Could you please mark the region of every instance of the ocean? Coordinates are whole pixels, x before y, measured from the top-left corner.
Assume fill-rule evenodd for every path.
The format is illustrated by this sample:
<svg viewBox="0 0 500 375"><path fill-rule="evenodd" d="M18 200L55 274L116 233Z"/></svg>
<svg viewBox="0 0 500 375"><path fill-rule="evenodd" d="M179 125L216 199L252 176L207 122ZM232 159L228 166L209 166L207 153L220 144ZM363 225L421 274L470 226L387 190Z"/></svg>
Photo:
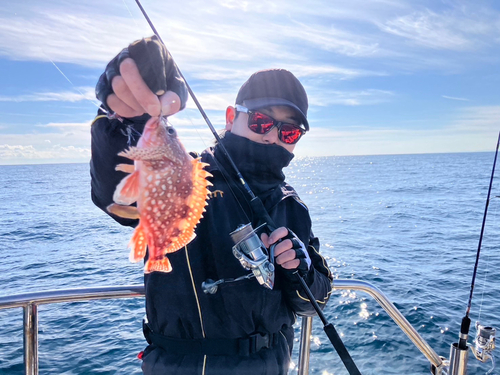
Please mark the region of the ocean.
<svg viewBox="0 0 500 375"><path fill-rule="evenodd" d="M321 250L336 278L361 280L371 283L384 292L419 333L440 356L448 357L450 344L458 339L461 319L466 312L494 153L476 153L331 157L295 159L286 170L287 180L295 187L310 210L315 234L321 241ZM90 196L89 164L0 166L0 286L0 296L66 288L138 284L142 283L142 265L129 263L127 244L133 229L120 226L93 205ZM141 374L137 353L146 346L141 331L141 321L144 314L144 298L134 298L44 305L39 308L39 374ZM323 313L335 325L362 374L429 374L429 362L372 298L362 292L335 290ZM494 181L470 316L472 320L469 342L475 337L474 321L500 328L500 252L500 186L498 176ZM23 374L22 309L0 310L0 374ZM315 318L313 330L310 375L348 374L324 333L320 320ZM485 374L491 367L491 361L483 364L469 354L469 374ZM298 341L292 358L296 365L298 358ZM300 331L299 322L296 326L297 338Z"/></svg>

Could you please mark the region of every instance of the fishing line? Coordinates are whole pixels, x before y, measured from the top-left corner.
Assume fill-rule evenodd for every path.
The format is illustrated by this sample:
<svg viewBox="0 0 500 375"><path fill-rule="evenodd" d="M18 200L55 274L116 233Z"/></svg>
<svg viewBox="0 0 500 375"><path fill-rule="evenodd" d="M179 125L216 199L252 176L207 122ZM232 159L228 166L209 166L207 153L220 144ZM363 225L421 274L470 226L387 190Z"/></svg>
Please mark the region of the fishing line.
<svg viewBox="0 0 500 375"><path fill-rule="evenodd" d="M458 349L463 351L467 351L467 340L471 321L469 317L471 306L476 277L478 268L478 264L479 260L483 237L490 199L494 176L498 152L499 147L500 143L500 132L499 132L493 164L489 186L486 201L483 218L479 240L478 248L476 258L470 290L469 298L466 313L462 320L461 325L460 335L459 336Z"/></svg>
<svg viewBox="0 0 500 375"><path fill-rule="evenodd" d="M42 51L44 54L49 60L53 65L62 75L73 87L73 88L81 94L84 99L90 102L98 108L100 108L100 105L93 101L87 98L86 98L85 94L76 87L73 83L64 73L50 57L44 52L43 48L42 47Z"/></svg>
<svg viewBox="0 0 500 375"><path fill-rule="evenodd" d="M255 194L252 191L237 168L229 154L224 146L222 145L221 140L218 134L198 100L184 76L176 64L177 69L179 74L184 81L188 91L190 95L215 138L220 145L221 150L231 165L233 169L237 174L239 180L245 189L246 192L250 197L252 199L256 198ZM166 46L152 22L146 12L139 0L134 0L140 9L155 35L156 35L161 43L166 47Z"/></svg>
<svg viewBox="0 0 500 375"><path fill-rule="evenodd" d="M208 126L216 139L216 144L219 144L220 148L233 168L236 172L240 181L251 198L255 198L254 194L250 189L232 160L227 151L221 142L221 138L215 129L212 124L184 76L176 64L179 73L185 83L190 95ZM153 32L164 46L166 46L162 39L139 0L135 0L138 6L152 30ZM225 174L226 173L221 173L225 180L232 194L235 198L242 211L248 220L251 221L245 210L241 204ZM206 149L208 147L205 141L196 128L199 137L205 146ZM219 162L218 162L214 156L214 161L221 172L223 169ZM129 12L132 18L134 18L130 10L124 0L123 1ZM194 125L192 118L188 117L189 121Z"/></svg>
<svg viewBox="0 0 500 375"><path fill-rule="evenodd" d="M213 160L217 167L221 172L221 174L223 177L232 194L235 199L241 210L245 216L248 222L252 221L251 220L247 214L246 210L243 207L241 203L233 189L226 175L227 171L221 166L219 162L214 155ZM203 138L198 129L195 128L196 133L197 131L198 136L204 145L206 150L210 147ZM196 127L191 117L186 118L192 123L190 124L194 126L192 127Z"/></svg>
<svg viewBox="0 0 500 375"><path fill-rule="evenodd" d="M243 207L241 203L233 189L232 185L228 179L227 175L227 171L225 171L225 170L214 155L213 160L221 172L221 174L223 177L232 194L244 215L245 215L247 221L251 223L251 220L247 214L246 210ZM208 148L205 142L201 136L198 131L198 129L195 129L205 145L206 148ZM192 124L192 120L190 119L190 120Z"/></svg>
<svg viewBox="0 0 500 375"><path fill-rule="evenodd" d="M471 284L470 294L466 314L467 317L470 311L473 293L475 280L477 272L478 263L481 249L484 232L488 210L489 205L490 201L491 192L494 176L497 158L500 141L500 133L499 133L494 160L487 196L483 218L477 253L476 259L473 276Z"/></svg>
<svg viewBox="0 0 500 375"><path fill-rule="evenodd" d="M243 178L237 167L222 143L220 138L181 72L177 67L179 75L185 82L187 89L216 139L221 151L224 155L237 175L238 179L251 199L249 202L251 209L255 214L259 220L263 220L269 230L273 232L276 228L274 223L265 208L262 202L252 191L249 186ZM359 371L347 350L333 324L329 323L304 279L297 270L294 274L299 282L308 299L324 326L323 328L333 346L336 350L350 375L360 375ZM139 0L135 0L137 4L154 33L165 47L165 45L141 4ZM270 258L273 259L272 248Z"/></svg>
<svg viewBox="0 0 500 375"><path fill-rule="evenodd" d="M481 301L478 316L478 321L481 321L481 317L482 309L484 301L484 295L486 290L487 278L489 274L489 270L491 255L491 253L488 253L486 260L486 266L483 284L481 296ZM493 212L490 212L490 216L497 217L497 216L499 212L499 208L498 204L494 204L493 207ZM490 199L490 203L495 198L500 198L500 197L496 196ZM493 201L493 203L499 203L494 201Z"/></svg>
<svg viewBox="0 0 500 375"><path fill-rule="evenodd" d="M123 3L127 9L131 18L134 22L136 26L140 29L141 28L137 21L135 16L132 13L125 0L122 0Z"/></svg>
<svg viewBox="0 0 500 375"><path fill-rule="evenodd" d="M58 71L72 86L82 97L84 99L88 101L98 108L100 108L100 104L98 104L95 102L87 98L85 94L70 80L58 66L50 57L45 51L42 45L39 45L40 50L47 60L49 60L52 64ZM33 35L30 30L26 27L24 29L26 33L31 35L32 39L35 39ZM103 108L101 108L103 111L107 113Z"/></svg>
<svg viewBox="0 0 500 375"><path fill-rule="evenodd" d="M52 64L57 70L72 86L82 97L84 99L88 101L98 108L102 110L107 114L107 111L99 106L101 105L87 98L85 94L70 80L58 66L49 56L45 51L42 45L39 45L40 50L47 60L49 60ZM25 27L24 29L26 33L31 35L33 38L33 35L29 29Z"/></svg>

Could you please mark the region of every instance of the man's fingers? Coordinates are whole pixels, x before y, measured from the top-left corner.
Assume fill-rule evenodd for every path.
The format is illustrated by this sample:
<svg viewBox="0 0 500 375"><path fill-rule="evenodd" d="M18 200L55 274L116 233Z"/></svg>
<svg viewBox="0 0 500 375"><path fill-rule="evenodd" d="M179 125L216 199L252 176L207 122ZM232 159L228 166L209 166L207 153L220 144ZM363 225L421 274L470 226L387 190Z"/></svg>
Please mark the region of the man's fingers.
<svg viewBox="0 0 500 375"><path fill-rule="evenodd" d="M175 92L171 91L167 91L166 93L161 96L160 95L161 110L161 114L164 116L169 116L176 113L180 110L181 106L181 102L179 96Z"/></svg>
<svg viewBox="0 0 500 375"><path fill-rule="evenodd" d="M117 97L116 94L109 94L106 101L109 108L117 114L122 117L129 118L139 116L143 114L143 111L137 111L130 107Z"/></svg>
<svg viewBox="0 0 500 375"><path fill-rule="evenodd" d="M137 101L147 113L154 117L160 116L161 109L160 102L156 94L152 92L142 78L135 62L130 58L126 58L120 65L120 73L131 92Z"/></svg>
<svg viewBox="0 0 500 375"><path fill-rule="evenodd" d="M261 240L266 248L269 248L270 246L269 240L269 236L265 233L262 233L261 236Z"/></svg>
<svg viewBox="0 0 500 375"><path fill-rule="evenodd" d="M283 268L288 269L293 269L297 268L300 264L300 260L296 258L296 254L295 250L291 249L290 249L285 252L276 258L276 263L282 266Z"/></svg>
<svg viewBox="0 0 500 375"><path fill-rule="evenodd" d="M296 269L298 268L300 264L300 260L296 259L293 260L288 262L287 262L281 265L283 268L288 269Z"/></svg>
<svg viewBox="0 0 500 375"><path fill-rule="evenodd" d="M290 239L286 239L275 246L274 251L275 257L276 257L280 255L286 251L292 249L293 245L293 244Z"/></svg>
<svg viewBox="0 0 500 375"><path fill-rule="evenodd" d="M122 76L115 76L111 83L113 91L119 99L125 103L128 106L137 112L141 112L141 114L147 111L143 108L137 101L125 82Z"/></svg>
<svg viewBox="0 0 500 375"><path fill-rule="evenodd" d="M296 259L296 255L295 250L291 249L288 249L288 250L284 252L280 255L276 257L276 263L280 265L293 260Z"/></svg>
<svg viewBox="0 0 500 375"><path fill-rule="evenodd" d="M275 230L270 234L269 239L270 244L272 244L276 242L280 239L288 235L288 229L284 227L280 227Z"/></svg>

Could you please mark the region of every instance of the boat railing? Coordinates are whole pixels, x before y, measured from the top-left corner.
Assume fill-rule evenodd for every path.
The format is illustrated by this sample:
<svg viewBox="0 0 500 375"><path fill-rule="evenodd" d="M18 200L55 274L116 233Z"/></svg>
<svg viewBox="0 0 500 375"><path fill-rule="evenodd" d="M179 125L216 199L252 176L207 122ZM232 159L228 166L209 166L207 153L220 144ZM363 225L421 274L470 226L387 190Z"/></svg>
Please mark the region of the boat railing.
<svg viewBox="0 0 500 375"><path fill-rule="evenodd" d="M120 298L144 297L144 285L131 285L129 286L103 287L97 287L70 289L30 293L0 297L0 310L5 309L23 307L23 354L25 375L38 375L38 306L40 305L57 303Z"/></svg>
<svg viewBox="0 0 500 375"><path fill-rule="evenodd" d="M144 285L130 285L128 286L81 288L30 293L0 297L0 310L19 307L23 308L23 354L25 375L38 375L38 306L46 304L106 299L144 297ZM431 363L431 372L436 375L441 375L444 367L443 360L418 333L394 305L380 290L369 283L357 280L350 280L336 279L334 283L334 289L355 290L365 292L372 296ZM299 351L298 375L307 375L309 367L310 341L312 329L312 317L303 317Z"/></svg>

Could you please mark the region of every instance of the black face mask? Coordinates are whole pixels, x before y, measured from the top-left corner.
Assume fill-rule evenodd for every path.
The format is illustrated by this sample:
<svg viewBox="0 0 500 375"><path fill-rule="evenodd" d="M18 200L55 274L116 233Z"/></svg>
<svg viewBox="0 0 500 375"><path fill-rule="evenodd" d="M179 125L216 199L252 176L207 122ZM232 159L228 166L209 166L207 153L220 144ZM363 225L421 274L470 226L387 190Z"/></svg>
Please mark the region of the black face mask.
<svg viewBox="0 0 500 375"><path fill-rule="evenodd" d="M255 142L243 137L227 132L221 141L227 150L240 172L255 194L263 198L276 187L283 182L285 178L282 169L288 166L294 155L281 146L274 144L263 144Z"/></svg>

